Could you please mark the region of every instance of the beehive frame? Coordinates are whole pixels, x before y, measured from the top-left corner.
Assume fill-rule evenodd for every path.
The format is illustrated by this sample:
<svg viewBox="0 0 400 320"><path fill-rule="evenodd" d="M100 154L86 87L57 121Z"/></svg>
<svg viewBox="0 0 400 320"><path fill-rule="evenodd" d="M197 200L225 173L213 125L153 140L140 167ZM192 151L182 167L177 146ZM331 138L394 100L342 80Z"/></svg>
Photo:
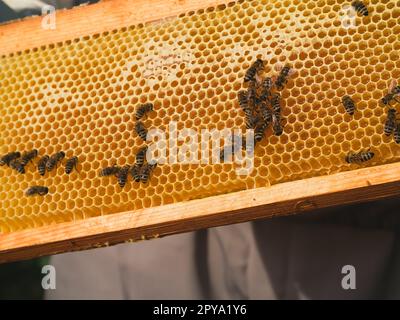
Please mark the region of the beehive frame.
<svg viewBox="0 0 400 320"><path fill-rule="evenodd" d="M37 256L115 244L127 241L134 241L159 237L170 234L195 230L202 228L240 222L276 215L293 213L330 206L370 200L397 195L399 194L399 180L400 166L397 162L323 176L282 183L268 187L257 188L199 199L90 218L4 234L0 236L0 262L31 258ZM181 14L225 4L231 1L131 1L115 0L57 13L57 30L42 30L40 17L0 26L0 54L5 56L11 53L50 45L148 22L158 23ZM397 155L393 152L396 146L392 145L388 149L394 156L386 162L397 161ZM395 50L400 44L395 42ZM395 71L394 76L399 75L399 71ZM399 70L399 66L395 65L394 69ZM379 119L383 118L382 114L378 114ZM297 5L303 1L294 1Z"/></svg>

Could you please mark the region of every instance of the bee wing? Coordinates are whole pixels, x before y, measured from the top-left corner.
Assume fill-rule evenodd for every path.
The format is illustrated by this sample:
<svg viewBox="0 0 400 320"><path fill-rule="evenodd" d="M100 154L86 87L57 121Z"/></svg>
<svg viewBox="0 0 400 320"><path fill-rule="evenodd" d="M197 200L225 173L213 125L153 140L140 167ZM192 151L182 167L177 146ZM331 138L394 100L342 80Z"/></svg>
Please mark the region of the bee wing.
<svg viewBox="0 0 400 320"><path fill-rule="evenodd" d="M389 85L388 92L392 92L392 91L397 85L397 81L394 79L392 79Z"/></svg>

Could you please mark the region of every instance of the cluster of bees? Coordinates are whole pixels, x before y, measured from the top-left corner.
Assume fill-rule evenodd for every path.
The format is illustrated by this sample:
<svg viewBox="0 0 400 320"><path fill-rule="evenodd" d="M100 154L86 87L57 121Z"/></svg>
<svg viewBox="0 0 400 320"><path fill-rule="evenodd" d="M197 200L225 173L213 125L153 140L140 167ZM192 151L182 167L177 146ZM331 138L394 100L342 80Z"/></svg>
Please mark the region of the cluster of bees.
<svg viewBox="0 0 400 320"><path fill-rule="evenodd" d="M38 150L35 149L30 151L25 152L22 154L17 151L8 153L0 158L0 166L6 165L21 174L23 174L26 172L26 168L29 163L33 162L34 159L38 157ZM51 156L45 155L38 160L37 167L38 173L42 176L44 176L47 170L49 172L54 170L61 161L65 158L65 153L62 151L56 153ZM48 187L44 186L30 186L26 191L26 196L40 195L44 195L48 193ZM73 170L77 168L78 161L78 157L74 156L66 160L65 169L65 173L70 174Z"/></svg>
<svg viewBox="0 0 400 320"><path fill-rule="evenodd" d="M117 180L120 187L123 188L128 180L129 175L131 175L134 181L137 182L147 183L154 169L156 168L157 164L156 162L150 162L150 163L146 161L146 156L148 149L148 145L140 148L136 154L135 161L135 165L127 165L120 167L115 165L101 169L99 174L101 177L108 176L115 176ZM136 118L135 131L143 141L146 141L147 135L147 130L144 125L142 121L139 121L148 113L153 111L154 107L152 103L146 103L138 106L136 113Z"/></svg>
<svg viewBox="0 0 400 320"><path fill-rule="evenodd" d="M259 76L264 72L265 62L261 59L257 59L246 72L244 78L244 84L248 86L246 90L242 90L238 92L238 100L240 108L244 112L246 120L246 128L254 130L254 146L262 140L268 127L272 125L273 133L277 136L281 136L283 132L281 113L281 97L279 92L274 92L274 89L282 90L286 83L291 72L291 67L287 65L283 67L279 74L274 81L272 77L265 77ZM224 160L225 148L220 153L220 160ZM246 149L246 142L244 138L242 140L242 148ZM232 150L232 146L228 147Z"/></svg>

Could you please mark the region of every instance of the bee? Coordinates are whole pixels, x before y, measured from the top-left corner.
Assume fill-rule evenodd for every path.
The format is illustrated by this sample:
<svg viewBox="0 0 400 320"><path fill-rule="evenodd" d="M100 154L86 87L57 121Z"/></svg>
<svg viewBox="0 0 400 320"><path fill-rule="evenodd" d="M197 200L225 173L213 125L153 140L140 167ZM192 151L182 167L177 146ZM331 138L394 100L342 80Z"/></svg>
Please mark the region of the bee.
<svg viewBox="0 0 400 320"><path fill-rule="evenodd" d="M48 172L52 171L55 167L56 168L58 162L60 162L65 157L65 153L62 151L60 151L51 156L48 160L46 164L46 168Z"/></svg>
<svg viewBox="0 0 400 320"><path fill-rule="evenodd" d="M397 144L400 144L400 123L399 121L396 125L396 127L394 133L394 139Z"/></svg>
<svg viewBox="0 0 400 320"><path fill-rule="evenodd" d="M153 111L154 106L153 105L152 103L146 103L144 104L140 104L137 109L136 114L136 120L140 120L146 113Z"/></svg>
<svg viewBox="0 0 400 320"><path fill-rule="evenodd" d="M125 185L127 181L130 168L130 166L129 165L125 165L125 166L121 168L118 172L116 176L117 176L118 183L121 188L123 188Z"/></svg>
<svg viewBox="0 0 400 320"><path fill-rule="evenodd" d="M264 121L267 125L272 121L272 113L268 106L264 103L260 105L260 113Z"/></svg>
<svg viewBox="0 0 400 320"><path fill-rule="evenodd" d="M388 112L387 117L384 128L384 133L386 136L390 136L392 134L396 127L396 110L394 109L389 109Z"/></svg>
<svg viewBox="0 0 400 320"><path fill-rule="evenodd" d="M117 167L115 164L113 166L104 168L100 170L99 176L102 177L106 176L117 175L118 173L121 169L118 165Z"/></svg>
<svg viewBox="0 0 400 320"><path fill-rule="evenodd" d="M251 81L255 81L257 73L263 69L264 67L264 61L260 59L257 59L250 67L246 72L245 74L244 81L245 83Z"/></svg>
<svg viewBox="0 0 400 320"><path fill-rule="evenodd" d="M291 71L291 67L289 65L285 65L280 72L280 73L277 78L275 83L276 87L280 90L283 89L284 85L287 83L288 79L287 79Z"/></svg>
<svg viewBox="0 0 400 320"><path fill-rule="evenodd" d="M361 1L356 1L352 2L352 7L359 13L365 16L368 16L369 13L367 8L363 2Z"/></svg>
<svg viewBox="0 0 400 320"><path fill-rule="evenodd" d="M263 139L265 131L267 127L267 124L263 122L261 123L260 123L256 126L254 134L254 138L256 143L261 141Z"/></svg>
<svg viewBox="0 0 400 320"><path fill-rule="evenodd" d="M246 128L249 129L254 129L259 121L260 120L258 116L251 115L247 117L246 118Z"/></svg>
<svg viewBox="0 0 400 320"><path fill-rule="evenodd" d="M27 152L24 153L21 158L21 163L24 167L25 166L36 157L37 157L38 153L38 152L35 148L34 150Z"/></svg>
<svg viewBox="0 0 400 320"><path fill-rule="evenodd" d="M274 93L272 96L271 100L271 104L274 114L280 114L281 110L281 106L280 103L281 97L279 93Z"/></svg>
<svg viewBox="0 0 400 320"><path fill-rule="evenodd" d="M48 187L42 186L32 186L27 189L26 194L27 196L31 196L38 195L43 196L47 194L49 190L48 191Z"/></svg>
<svg viewBox="0 0 400 320"><path fill-rule="evenodd" d="M147 134L147 130L144 126L144 125L141 121L137 121L135 126L135 130L136 132L143 141L146 141Z"/></svg>
<svg viewBox="0 0 400 320"><path fill-rule="evenodd" d="M389 92L381 99L381 103L386 106L388 105L391 106L391 104L390 104L392 100L397 101L395 102L400 102L400 101L395 98L399 95L400 95L400 86L396 86L389 90Z"/></svg>
<svg viewBox="0 0 400 320"><path fill-rule="evenodd" d="M40 159L37 166L39 174L42 176L46 175L45 174L46 166L48 159L49 161L49 157L50 156L46 155L41 158Z"/></svg>
<svg viewBox="0 0 400 320"><path fill-rule="evenodd" d="M270 96L271 98L271 92L273 85L272 79L271 77L267 77L262 81L261 86L261 91L260 100L262 101L266 101Z"/></svg>
<svg viewBox="0 0 400 320"><path fill-rule="evenodd" d="M349 115L354 115L354 114L356 107L354 102L350 96L346 95L342 97L342 103L346 111Z"/></svg>
<svg viewBox="0 0 400 320"><path fill-rule="evenodd" d="M130 173L135 182L140 182L141 178L140 177L140 172L141 166L140 166L137 164L136 164L132 166L130 170Z"/></svg>
<svg viewBox="0 0 400 320"><path fill-rule="evenodd" d="M145 160L146 155L148 148L149 147L145 146L140 149L139 150L136 155L136 164L140 166L142 166Z"/></svg>
<svg viewBox="0 0 400 320"><path fill-rule="evenodd" d="M274 134L277 136L278 136L282 135L283 131L283 128L281 123L281 119L279 114L273 114L273 122L272 120Z"/></svg>
<svg viewBox="0 0 400 320"><path fill-rule="evenodd" d="M365 162L370 160L374 157L374 153L369 150L371 149L364 151L357 152L359 153L349 152L349 154L345 157L345 161L350 164L353 163L358 163Z"/></svg>
<svg viewBox="0 0 400 320"><path fill-rule="evenodd" d="M11 161L15 160L16 159L20 158L21 155L20 152L11 152L5 155L0 158L0 166L9 165Z"/></svg>
<svg viewBox="0 0 400 320"><path fill-rule="evenodd" d="M65 172L66 174L70 174L74 168L77 170L78 158L79 157L75 156L70 158L69 158L66 163L65 168Z"/></svg>
<svg viewBox="0 0 400 320"><path fill-rule="evenodd" d="M9 164L10 168L11 168L17 171L18 173L23 174L25 173L25 166L18 160L20 159L13 159Z"/></svg>
<svg viewBox="0 0 400 320"><path fill-rule="evenodd" d="M152 172L156 167L157 165L157 163L147 163L141 167L140 174L140 181L143 183L147 183Z"/></svg>

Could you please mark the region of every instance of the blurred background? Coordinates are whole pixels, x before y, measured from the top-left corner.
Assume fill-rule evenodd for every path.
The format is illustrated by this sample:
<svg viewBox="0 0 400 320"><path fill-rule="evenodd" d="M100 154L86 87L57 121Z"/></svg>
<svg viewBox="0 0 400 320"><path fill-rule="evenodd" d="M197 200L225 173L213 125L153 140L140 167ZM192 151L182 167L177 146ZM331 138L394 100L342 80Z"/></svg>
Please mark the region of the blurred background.
<svg viewBox="0 0 400 320"><path fill-rule="evenodd" d="M43 299L43 291L41 288L41 281L43 276L41 273L42 266L48 264L49 258L41 258L27 261L5 264L0 264L0 299ZM0 0L0 23L35 15L41 15L41 7L46 4L51 5L58 9L69 8L86 3L91 4L99 1L97 0L9 0Z"/></svg>

